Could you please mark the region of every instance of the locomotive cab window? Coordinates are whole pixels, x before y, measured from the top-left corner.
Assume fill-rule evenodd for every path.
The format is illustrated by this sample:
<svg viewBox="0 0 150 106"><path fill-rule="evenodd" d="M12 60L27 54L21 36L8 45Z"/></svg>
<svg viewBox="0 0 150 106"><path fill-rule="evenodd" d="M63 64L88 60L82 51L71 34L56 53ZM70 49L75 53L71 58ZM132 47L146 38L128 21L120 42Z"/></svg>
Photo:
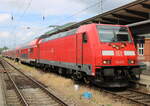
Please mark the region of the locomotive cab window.
<svg viewBox="0 0 150 106"><path fill-rule="evenodd" d="M83 43L87 43L88 40L87 35L88 34L84 33L82 35L82 41Z"/></svg>
<svg viewBox="0 0 150 106"><path fill-rule="evenodd" d="M105 42L127 42L125 41L131 42L131 39L130 34L127 28L127 27L112 26L97 26L97 28L99 35L100 41Z"/></svg>

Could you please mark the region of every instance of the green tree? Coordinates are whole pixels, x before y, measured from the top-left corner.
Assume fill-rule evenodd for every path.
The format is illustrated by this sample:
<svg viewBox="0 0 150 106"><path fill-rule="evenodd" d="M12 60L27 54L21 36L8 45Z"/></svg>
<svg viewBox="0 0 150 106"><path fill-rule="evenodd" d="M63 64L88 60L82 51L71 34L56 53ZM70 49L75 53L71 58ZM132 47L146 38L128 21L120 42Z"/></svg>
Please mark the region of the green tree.
<svg viewBox="0 0 150 106"><path fill-rule="evenodd" d="M0 55L3 50L7 50L9 48L5 46L2 48L0 48Z"/></svg>

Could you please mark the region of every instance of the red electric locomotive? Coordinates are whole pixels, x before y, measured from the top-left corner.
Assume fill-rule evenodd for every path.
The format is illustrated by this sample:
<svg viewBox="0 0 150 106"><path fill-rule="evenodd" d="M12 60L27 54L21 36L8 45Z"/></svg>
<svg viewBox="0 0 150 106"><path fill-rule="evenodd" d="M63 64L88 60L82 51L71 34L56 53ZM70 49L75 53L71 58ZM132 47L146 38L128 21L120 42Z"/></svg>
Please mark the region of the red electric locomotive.
<svg viewBox="0 0 150 106"><path fill-rule="evenodd" d="M93 24L88 24L90 25L85 25L81 26L77 29L73 29L65 32L61 32L50 36L45 38L40 37L40 43L37 45L39 54L38 60L36 61L38 64L42 64L42 66L47 67L53 66L57 69L59 73L68 73L72 75L74 79L78 79L79 80L83 79L87 84L91 81L97 81L103 85L103 86L112 87L123 87L128 85L128 81L137 79L136 74L140 76L141 70L138 68L140 67L137 60L137 55L136 50L132 36L131 32L127 26L119 25L115 25ZM66 69L68 70L63 70Z"/></svg>
<svg viewBox="0 0 150 106"><path fill-rule="evenodd" d="M132 36L132 35L128 26L122 25L117 25L95 24L89 24L87 25L83 25L78 28L67 31L61 31L55 34L51 34L47 36L42 36L35 40L27 46L23 48L20 48L19 52L20 54L20 58L24 57L28 63L34 64L37 66L43 67L45 69L50 69L52 68L60 74L67 74L73 76L74 79L79 80L83 80L87 83L94 82L100 83L99 84L104 87L124 87L128 86L130 80L137 80L138 78L136 75L140 76L141 72L140 66L138 63L136 50ZM25 61L23 58L21 61Z"/></svg>

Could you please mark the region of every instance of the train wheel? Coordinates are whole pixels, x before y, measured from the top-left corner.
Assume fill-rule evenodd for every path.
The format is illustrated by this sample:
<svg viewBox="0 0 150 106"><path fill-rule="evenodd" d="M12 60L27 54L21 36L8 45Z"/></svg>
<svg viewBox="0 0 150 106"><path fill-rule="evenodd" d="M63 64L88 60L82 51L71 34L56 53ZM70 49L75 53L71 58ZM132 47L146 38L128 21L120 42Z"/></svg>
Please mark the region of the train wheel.
<svg viewBox="0 0 150 106"><path fill-rule="evenodd" d="M84 77L83 76L81 72L76 72L77 79L80 80Z"/></svg>
<svg viewBox="0 0 150 106"><path fill-rule="evenodd" d="M78 81L78 79L75 73L73 73L71 77L74 81Z"/></svg>
<svg viewBox="0 0 150 106"><path fill-rule="evenodd" d="M86 84L90 84L91 82L89 78L85 76L84 78L83 76L83 79Z"/></svg>
<svg viewBox="0 0 150 106"><path fill-rule="evenodd" d="M136 75L137 80L140 80L141 78L141 74L137 74L139 75Z"/></svg>
<svg viewBox="0 0 150 106"><path fill-rule="evenodd" d="M75 70L75 71L72 70L71 74L70 72L71 78L75 81L79 81L83 80L83 74L80 72Z"/></svg>
<svg viewBox="0 0 150 106"><path fill-rule="evenodd" d="M44 71L46 72L47 68L48 67L44 67L43 70Z"/></svg>
<svg viewBox="0 0 150 106"><path fill-rule="evenodd" d="M58 70L58 74L62 75L63 73L62 68L59 68Z"/></svg>

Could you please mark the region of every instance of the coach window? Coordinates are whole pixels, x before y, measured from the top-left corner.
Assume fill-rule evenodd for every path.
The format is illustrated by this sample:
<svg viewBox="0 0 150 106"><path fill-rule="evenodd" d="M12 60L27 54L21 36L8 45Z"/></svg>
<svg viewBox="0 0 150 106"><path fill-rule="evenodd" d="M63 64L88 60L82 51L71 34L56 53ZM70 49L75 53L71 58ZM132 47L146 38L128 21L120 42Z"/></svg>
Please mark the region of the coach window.
<svg viewBox="0 0 150 106"><path fill-rule="evenodd" d="M82 37L82 41L83 43L87 43L88 39L87 38L87 34L85 33L83 33Z"/></svg>
<svg viewBox="0 0 150 106"><path fill-rule="evenodd" d="M31 54L33 52L33 48L30 48L29 51Z"/></svg>

